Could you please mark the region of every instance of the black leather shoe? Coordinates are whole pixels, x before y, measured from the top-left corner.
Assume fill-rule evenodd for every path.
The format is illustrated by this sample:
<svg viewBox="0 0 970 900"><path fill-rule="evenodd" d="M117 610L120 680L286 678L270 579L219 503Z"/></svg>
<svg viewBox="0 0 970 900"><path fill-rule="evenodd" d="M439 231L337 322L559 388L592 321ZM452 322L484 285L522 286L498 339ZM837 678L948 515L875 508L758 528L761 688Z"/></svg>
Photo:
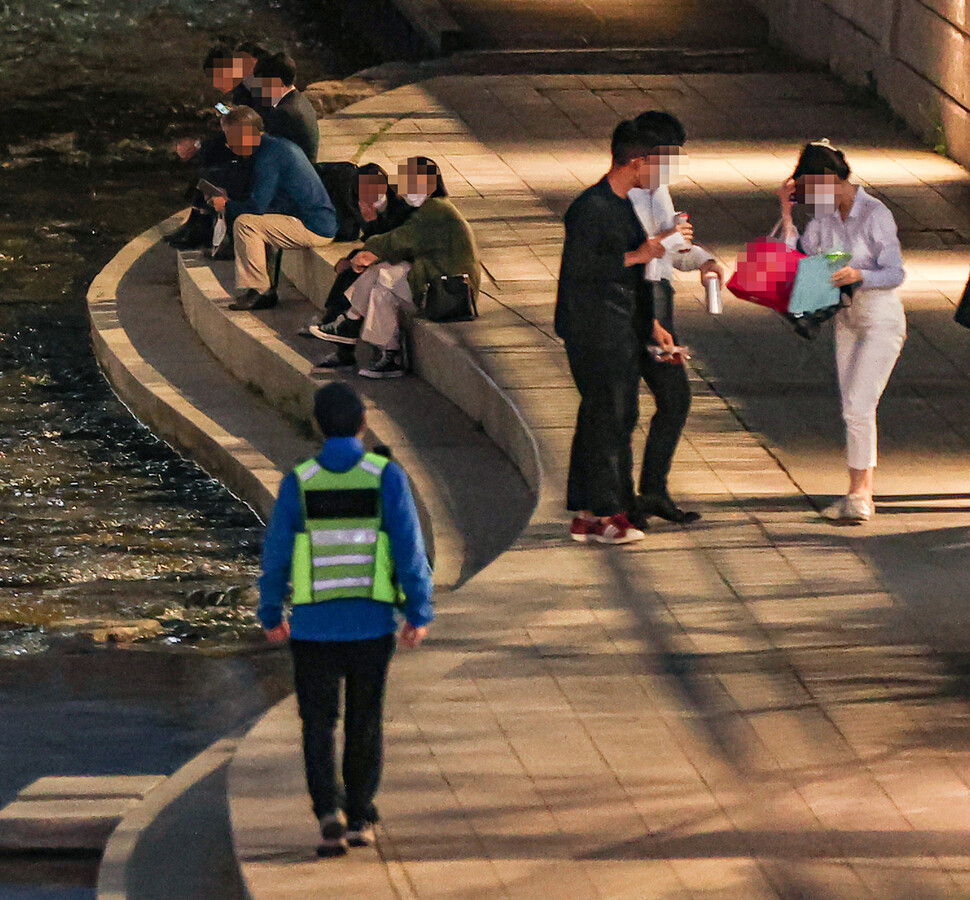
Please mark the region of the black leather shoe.
<svg viewBox="0 0 970 900"><path fill-rule="evenodd" d="M645 518L652 516L656 516L677 524L692 524L700 519L701 515L694 511L686 511L679 508L668 495L648 494L639 496L638 503L638 513Z"/></svg>
<svg viewBox="0 0 970 900"><path fill-rule="evenodd" d="M211 245L214 222L211 216L206 215L194 209L185 223L169 235L164 238L165 242L176 249L200 249Z"/></svg>
<svg viewBox="0 0 970 900"><path fill-rule="evenodd" d="M262 310L272 308L278 305L278 297L276 291L272 289L263 294L255 289L249 289L227 307L231 310L240 310L249 311Z"/></svg>

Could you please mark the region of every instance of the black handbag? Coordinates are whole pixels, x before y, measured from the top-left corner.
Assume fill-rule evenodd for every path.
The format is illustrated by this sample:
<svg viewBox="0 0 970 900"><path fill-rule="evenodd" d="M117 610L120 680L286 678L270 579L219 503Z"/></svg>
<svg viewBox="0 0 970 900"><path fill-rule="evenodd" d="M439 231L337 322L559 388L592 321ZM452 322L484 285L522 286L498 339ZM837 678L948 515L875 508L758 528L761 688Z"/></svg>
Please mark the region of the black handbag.
<svg viewBox="0 0 970 900"><path fill-rule="evenodd" d="M959 324L970 329L970 278L969 278L961 299L958 305L953 319Z"/></svg>
<svg viewBox="0 0 970 900"><path fill-rule="evenodd" d="M431 281L428 285L421 308L424 317L433 322L470 321L478 317L477 307L467 275L442 276Z"/></svg>

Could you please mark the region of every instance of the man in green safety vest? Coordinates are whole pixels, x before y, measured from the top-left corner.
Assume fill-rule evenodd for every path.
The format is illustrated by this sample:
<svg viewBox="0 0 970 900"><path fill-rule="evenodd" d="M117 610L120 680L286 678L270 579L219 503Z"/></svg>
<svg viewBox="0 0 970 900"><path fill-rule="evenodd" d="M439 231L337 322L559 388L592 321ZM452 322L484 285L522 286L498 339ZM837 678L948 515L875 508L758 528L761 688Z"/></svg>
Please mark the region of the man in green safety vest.
<svg viewBox="0 0 970 900"><path fill-rule="evenodd" d="M258 616L271 643L291 642L296 691L303 729L306 776L314 813L321 827L320 856L342 855L349 847L373 844L378 816L374 801L381 775L383 697L400 614L404 617L399 643L415 649L423 640L433 616L431 572L414 501L404 471L385 456L364 451L361 439L365 425L364 406L355 390L337 381L318 390L313 411L325 441L319 455L298 465L282 482L264 542ZM337 785L334 746L341 682L344 690L344 725L343 792ZM284 602L289 595L293 607L289 622L284 616Z"/></svg>

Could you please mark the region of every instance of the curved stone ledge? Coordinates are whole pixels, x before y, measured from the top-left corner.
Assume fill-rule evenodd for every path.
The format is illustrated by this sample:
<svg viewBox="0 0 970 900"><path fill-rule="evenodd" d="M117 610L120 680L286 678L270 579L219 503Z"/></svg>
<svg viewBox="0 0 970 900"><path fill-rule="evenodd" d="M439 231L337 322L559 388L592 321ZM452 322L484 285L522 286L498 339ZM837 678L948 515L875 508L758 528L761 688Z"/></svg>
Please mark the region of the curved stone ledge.
<svg viewBox="0 0 970 900"><path fill-rule="evenodd" d="M173 384L145 360L135 347L120 322L117 307L119 287L135 263L184 217L179 213L133 239L111 260L92 282L87 295L88 308L95 355L107 379L123 403L158 436L188 455L237 495L265 515L271 510L281 473L272 462L246 441L227 432L190 402Z"/></svg>

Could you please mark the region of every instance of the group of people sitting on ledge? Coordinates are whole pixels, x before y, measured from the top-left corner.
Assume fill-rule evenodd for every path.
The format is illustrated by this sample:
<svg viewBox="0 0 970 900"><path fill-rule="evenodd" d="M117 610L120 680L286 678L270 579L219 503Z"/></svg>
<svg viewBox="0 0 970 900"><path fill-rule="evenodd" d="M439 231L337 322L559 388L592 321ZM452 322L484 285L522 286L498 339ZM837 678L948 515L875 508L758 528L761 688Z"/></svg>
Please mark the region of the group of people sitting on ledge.
<svg viewBox="0 0 970 900"><path fill-rule="evenodd" d="M294 86L295 66L286 54L269 55L256 45L246 43L234 49L214 47L203 64L215 88L226 95L220 109L220 131L203 139L184 138L175 145L180 158L197 163L200 171L189 219L166 240L180 250L212 246L214 258L235 259L235 295L231 310L258 310L276 307L279 298L269 271L268 246L278 250L321 247L335 240L354 241L363 236L363 244L337 263L337 276L321 318L310 323L302 334L334 344L334 351L318 364L319 371L356 367L356 347L361 341L374 347L373 359L358 372L369 378L397 378L405 372L400 325L402 314L414 314L433 281L450 277L464 277L474 301L480 288L480 265L472 229L450 201L438 165L426 157L412 157L398 167L398 191L391 184L388 174L377 164L317 163L319 132L314 108Z"/></svg>
<svg viewBox="0 0 970 900"><path fill-rule="evenodd" d="M308 98L295 87L296 69L294 61L285 53L271 54L257 44L246 42L237 47L217 46L211 49L203 62L203 70L214 88L221 96L216 108L222 116L234 109L248 108L258 113L266 134L285 139L299 147L311 164L316 162L319 144L319 132L316 113ZM217 218L207 201L210 197L198 184L234 200L244 200L251 194L254 163L252 155L239 156L228 144L223 128L204 136L187 136L176 141L174 150L180 159L195 166L196 172L189 192L193 208L186 223L166 239L171 245L180 249L197 249L211 246ZM230 231L217 256L230 259L232 255Z"/></svg>

